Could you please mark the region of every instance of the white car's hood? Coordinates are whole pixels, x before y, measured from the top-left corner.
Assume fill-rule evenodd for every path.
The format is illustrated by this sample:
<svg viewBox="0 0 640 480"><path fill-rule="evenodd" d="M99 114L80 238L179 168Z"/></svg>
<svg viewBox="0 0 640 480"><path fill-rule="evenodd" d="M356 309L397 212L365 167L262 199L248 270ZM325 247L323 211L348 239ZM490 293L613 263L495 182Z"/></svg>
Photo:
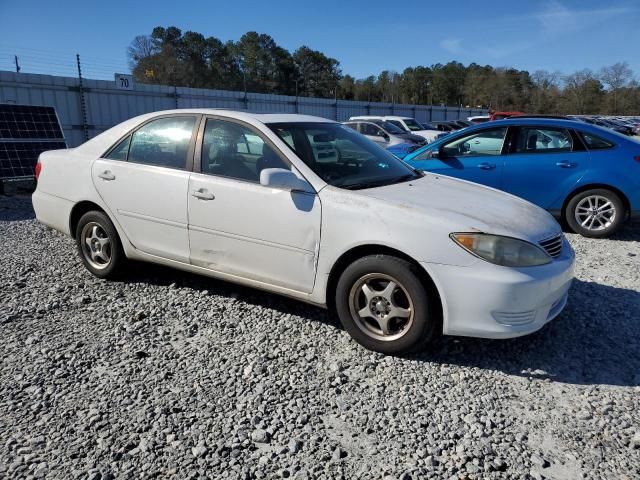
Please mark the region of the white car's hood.
<svg viewBox="0 0 640 480"><path fill-rule="evenodd" d="M412 131L411 133L415 135L421 136L429 139L434 138L443 132L436 130L418 130L416 131Z"/></svg>
<svg viewBox="0 0 640 480"><path fill-rule="evenodd" d="M453 231L471 232L476 231L513 237L535 242L557 235L561 230L560 226L548 212L526 201L507 193L473 183L435 174L426 173L424 178L413 181L375 188L359 190L358 193L380 200L390 207L397 206L403 211L411 210L415 213L424 213L432 221L446 225Z"/></svg>

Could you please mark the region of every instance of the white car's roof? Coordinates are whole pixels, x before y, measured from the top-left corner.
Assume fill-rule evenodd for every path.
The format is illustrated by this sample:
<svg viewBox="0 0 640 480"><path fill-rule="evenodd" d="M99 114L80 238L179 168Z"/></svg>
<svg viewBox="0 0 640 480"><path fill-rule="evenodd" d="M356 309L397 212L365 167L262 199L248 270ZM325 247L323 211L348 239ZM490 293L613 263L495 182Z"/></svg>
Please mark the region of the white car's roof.
<svg viewBox="0 0 640 480"><path fill-rule="evenodd" d="M308 115L280 113L266 114L243 111L220 109L193 108L195 109L177 109L153 112L145 115L151 116L161 115L187 113L196 114L225 116L230 118L243 119L253 119L263 123L300 122L335 123L334 121L326 118Z"/></svg>
<svg viewBox="0 0 640 480"><path fill-rule="evenodd" d="M348 120L368 120L372 119L389 120L389 119L394 120L410 120L414 119L412 117L400 116L392 116L388 115L380 116L364 115L366 116L353 116Z"/></svg>
<svg viewBox="0 0 640 480"><path fill-rule="evenodd" d="M158 116L182 114L192 114L213 115L241 120L253 125L290 122L295 123L338 123L332 120L316 116L293 114L263 114L240 111L220 109L194 108L192 109L178 109L150 112L127 120L107 130L76 148L77 153L90 153L94 155L100 155L129 131L146 121Z"/></svg>

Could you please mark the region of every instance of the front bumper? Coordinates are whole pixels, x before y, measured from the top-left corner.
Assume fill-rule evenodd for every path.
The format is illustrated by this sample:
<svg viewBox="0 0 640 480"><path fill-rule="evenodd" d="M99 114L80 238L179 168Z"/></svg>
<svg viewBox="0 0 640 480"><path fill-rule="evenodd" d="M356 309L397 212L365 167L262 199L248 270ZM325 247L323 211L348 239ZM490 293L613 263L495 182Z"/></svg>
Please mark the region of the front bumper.
<svg viewBox="0 0 640 480"><path fill-rule="evenodd" d="M521 336L537 331L559 314L567 303L568 293L574 273L575 255L565 238L562 254L551 263L547 265L517 269L499 266L480 260L469 267L462 267L428 263L422 264L431 275L439 291L443 308L443 333L447 335L467 336L489 338L509 338Z"/></svg>

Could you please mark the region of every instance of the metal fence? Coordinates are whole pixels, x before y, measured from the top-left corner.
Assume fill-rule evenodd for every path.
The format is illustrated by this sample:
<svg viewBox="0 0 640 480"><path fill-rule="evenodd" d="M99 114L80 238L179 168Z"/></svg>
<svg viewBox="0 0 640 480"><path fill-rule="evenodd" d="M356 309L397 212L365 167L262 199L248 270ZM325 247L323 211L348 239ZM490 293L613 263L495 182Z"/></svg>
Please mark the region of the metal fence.
<svg viewBox="0 0 640 480"><path fill-rule="evenodd" d="M259 113L297 113L313 115L343 122L353 115L397 115L413 117L420 121L448 120L486 114L486 110L457 107L397 104L340 100L192 88L137 84L130 90L123 89L114 81L79 79L80 78L0 71L0 103L12 103L55 107L61 122L68 146L73 147L111 127L134 116L153 111L180 108L224 108Z"/></svg>

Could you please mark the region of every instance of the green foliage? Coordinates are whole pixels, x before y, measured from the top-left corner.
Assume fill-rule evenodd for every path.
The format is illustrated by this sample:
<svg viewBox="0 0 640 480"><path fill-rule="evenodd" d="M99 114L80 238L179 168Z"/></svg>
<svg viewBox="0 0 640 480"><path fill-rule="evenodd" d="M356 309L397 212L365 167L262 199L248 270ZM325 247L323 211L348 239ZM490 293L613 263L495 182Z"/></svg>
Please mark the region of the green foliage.
<svg viewBox="0 0 640 480"><path fill-rule="evenodd" d="M183 33L178 27L154 27L150 35L136 36L128 50L129 61L137 82L203 88L209 88L351 100L414 104L437 104L536 113L587 113L636 114L640 113L640 87L633 79L633 73L625 62L603 68L598 75L589 70L582 70L566 76L541 70L532 73L512 68L497 68L473 63L467 66L455 61L427 66L408 67L401 73L385 70L378 75L360 79L342 73L339 61L304 45L291 53L278 45L270 35L247 31L238 41L223 42L215 37L206 38L200 33L188 31Z"/></svg>

